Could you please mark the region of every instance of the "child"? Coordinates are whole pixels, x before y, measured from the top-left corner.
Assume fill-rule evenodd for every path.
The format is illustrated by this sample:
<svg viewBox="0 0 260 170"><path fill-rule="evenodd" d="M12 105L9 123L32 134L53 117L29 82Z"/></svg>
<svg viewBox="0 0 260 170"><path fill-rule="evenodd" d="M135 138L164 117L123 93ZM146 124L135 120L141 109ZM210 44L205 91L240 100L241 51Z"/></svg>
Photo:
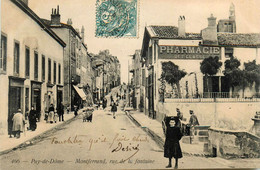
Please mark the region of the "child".
<svg viewBox="0 0 260 170"><path fill-rule="evenodd" d="M115 120L115 112L117 112L117 107L115 102L112 102L111 112L113 113L113 117Z"/></svg>
<svg viewBox="0 0 260 170"><path fill-rule="evenodd" d="M168 119L166 122L166 136L164 148L164 157L169 158L169 162L168 166L165 167L168 168L172 167L172 163L171 162L173 156L175 159L175 168L178 168L178 159L181 158L182 158L182 153L179 142L182 136L180 129L177 125L179 122L179 118L177 117L168 117Z"/></svg>

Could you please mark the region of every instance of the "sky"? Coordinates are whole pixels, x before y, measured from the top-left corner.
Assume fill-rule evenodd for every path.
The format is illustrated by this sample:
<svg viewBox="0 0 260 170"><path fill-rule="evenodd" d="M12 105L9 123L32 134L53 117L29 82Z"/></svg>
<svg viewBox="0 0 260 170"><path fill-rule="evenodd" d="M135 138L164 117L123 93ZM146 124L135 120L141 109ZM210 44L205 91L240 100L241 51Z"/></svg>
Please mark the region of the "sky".
<svg viewBox="0 0 260 170"><path fill-rule="evenodd" d="M145 26L154 25L165 25L178 26L178 17L184 15L186 19L186 32L200 33L201 30L207 27L207 19L212 13L217 19L217 21L221 19L227 19L229 15L229 7L232 2L235 6L236 19L237 29L237 33L260 33L260 0L138 0L138 36L134 38L101 38L95 37L95 30L96 26L95 24L96 0L29 0L29 6L40 18L50 19L51 12L52 8L57 8L57 5L59 5L61 17L61 22L67 23L68 18L71 18L73 23L73 27L81 29L83 25L85 29L85 42L88 48L88 52L96 54L101 50L109 49L110 53L115 56L117 56L121 64L121 81L127 83L128 79L128 61L137 49L141 49L144 31Z"/></svg>

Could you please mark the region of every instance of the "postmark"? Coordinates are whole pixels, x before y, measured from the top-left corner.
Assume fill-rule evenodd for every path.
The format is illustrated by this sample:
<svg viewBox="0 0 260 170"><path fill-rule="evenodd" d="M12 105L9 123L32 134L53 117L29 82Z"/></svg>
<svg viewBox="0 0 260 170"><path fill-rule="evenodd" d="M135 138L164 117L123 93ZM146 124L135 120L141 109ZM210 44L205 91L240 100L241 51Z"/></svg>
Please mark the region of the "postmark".
<svg viewBox="0 0 260 170"><path fill-rule="evenodd" d="M138 0L97 0L96 7L96 29L95 36L98 37L137 37L138 27Z"/></svg>

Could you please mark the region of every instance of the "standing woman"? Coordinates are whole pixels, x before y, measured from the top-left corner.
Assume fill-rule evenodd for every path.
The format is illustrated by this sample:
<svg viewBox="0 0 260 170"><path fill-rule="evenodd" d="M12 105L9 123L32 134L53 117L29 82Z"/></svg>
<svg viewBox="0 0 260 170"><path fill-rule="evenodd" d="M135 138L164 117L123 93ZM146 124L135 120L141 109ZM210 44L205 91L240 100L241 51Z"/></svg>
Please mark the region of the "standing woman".
<svg viewBox="0 0 260 170"><path fill-rule="evenodd" d="M177 125L179 122L179 121L178 117L168 117L168 118L165 123L166 123L166 138L164 148L164 157L169 158L169 162L168 166L165 167L168 168L172 167L172 158L175 158L175 168L178 168L178 159L181 158L182 158L182 153L179 142L182 136L180 129Z"/></svg>
<svg viewBox="0 0 260 170"><path fill-rule="evenodd" d="M53 123L54 119L54 107L52 103L49 108L48 122Z"/></svg>

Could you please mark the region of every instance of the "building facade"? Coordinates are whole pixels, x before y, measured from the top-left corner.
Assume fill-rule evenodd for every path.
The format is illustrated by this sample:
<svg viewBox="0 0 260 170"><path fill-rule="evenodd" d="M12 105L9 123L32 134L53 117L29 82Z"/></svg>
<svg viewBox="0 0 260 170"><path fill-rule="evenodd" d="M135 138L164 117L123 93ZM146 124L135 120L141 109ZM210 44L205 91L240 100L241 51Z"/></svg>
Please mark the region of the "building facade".
<svg viewBox="0 0 260 170"><path fill-rule="evenodd" d="M95 86L94 90L95 95L95 101L102 100L104 96L111 92L111 89L120 85L120 81L121 71L120 72L121 67L120 63L117 57L116 56L112 56L109 52L109 50L104 50L99 52L93 59L92 67L93 67L95 74Z"/></svg>
<svg viewBox="0 0 260 170"><path fill-rule="evenodd" d="M1 6L2 21L1 26L1 45L0 76L1 98L3 99L0 104L1 116L1 125L4 129L8 129L8 118L10 119L12 114L16 112L20 108L24 114L30 110L31 106L34 106L39 116L40 121L44 114L45 110L47 110L50 104L54 104L55 108L62 101L64 80L63 79L63 54L66 44L50 29L42 21L28 6L28 1L12 0L3 0Z"/></svg>
<svg viewBox="0 0 260 170"><path fill-rule="evenodd" d="M147 93L145 99L147 114L151 117L161 120L165 112L174 112L175 108L170 108L164 111L165 105L161 99L162 90L166 90L163 92L164 98L175 99L171 102L179 102L192 101L196 98L213 98L208 100L214 102L214 98L231 98L231 88L228 84L223 74L225 61L230 59L231 55L235 57L241 62L240 68L243 69L245 61L246 62L255 60L259 65L259 60L260 34L236 33L234 6L231 4L229 22L232 26L224 24L222 19L217 26L216 19L212 14L208 19L208 27L202 30L201 33L185 33L185 16L180 16L178 23L178 27L172 26L158 26L154 25L145 27L144 35L141 54L142 59L145 60L145 68L144 75L147 80L145 85ZM170 61L179 67L179 69L187 73L179 82L179 87L174 86L174 88L166 83L166 87L161 88L163 85L160 79L162 72L162 64ZM200 66L202 61L209 57L218 57L222 65L219 70L214 76L210 77L209 90L205 88L206 84L205 77L201 72ZM250 98L256 94L255 88L247 87L243 93L240 87L237 87L236 91L241 99L242 96ZM180 94L176 95L178 90ZM225 27L230 26L229 29Z"/></svg>
<svg viewBox="0 0 260 170"><path fill-rule="evenodd" d="M67 45L64 50L64 59L63 57L64 65L64 106L70 108L70 110L74 110L75 105L76 106L81 108L85 97L83 89L84 86L91 86L92 82L91 76L93 75L92 70L90 61L91 61L88 54L87 47L84 41L84 27L82 27L81 32L77 29L72 26L72 21L69 17L67 23L62 23L60 19L59 7L58 5L57 9L52 9L51 20L42 19L49 27L51 29L64 41Z"/></svg>

